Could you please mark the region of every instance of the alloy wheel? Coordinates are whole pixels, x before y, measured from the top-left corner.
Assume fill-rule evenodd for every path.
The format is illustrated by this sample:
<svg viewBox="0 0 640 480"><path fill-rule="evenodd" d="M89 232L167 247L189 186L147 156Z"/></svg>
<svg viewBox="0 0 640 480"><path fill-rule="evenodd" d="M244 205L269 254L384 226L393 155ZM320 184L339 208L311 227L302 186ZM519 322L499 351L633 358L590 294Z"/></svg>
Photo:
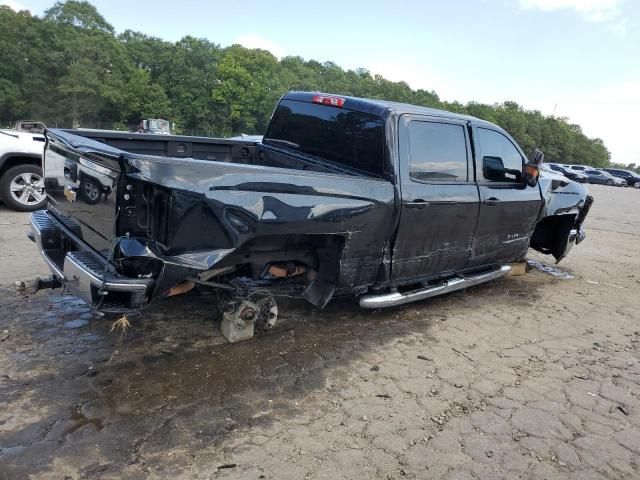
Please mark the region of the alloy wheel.
<svg viewBox="0 0 640 480"><path fill-rule="evenodd" d="M25 172L18 175L11 180L10 187L11 194L15 201L21 204L29 207L39 204L45 199L44 186L44 180L40 175L29 172Z"/></svg>

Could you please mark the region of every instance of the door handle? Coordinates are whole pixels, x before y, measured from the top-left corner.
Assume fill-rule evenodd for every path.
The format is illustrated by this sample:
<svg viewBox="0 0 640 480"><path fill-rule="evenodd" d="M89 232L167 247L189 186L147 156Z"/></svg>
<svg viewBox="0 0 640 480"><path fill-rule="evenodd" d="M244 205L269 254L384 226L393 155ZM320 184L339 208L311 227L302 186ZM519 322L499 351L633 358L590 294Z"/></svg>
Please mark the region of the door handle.
<svg viewBox="0 0 640 480"><path fill-rule="evenodd" d="M486 199L482 202L488 206L496 206L501 201L497 198L495 197L491 197Z"/></svg>
<svg viewBox="0 0 640 480"><path fill-rule="evenodd" d="M406 203L406 206L411 208L420 209L428 206L430 202L428 202L423 199L416 199L414 200Z"/></svg>

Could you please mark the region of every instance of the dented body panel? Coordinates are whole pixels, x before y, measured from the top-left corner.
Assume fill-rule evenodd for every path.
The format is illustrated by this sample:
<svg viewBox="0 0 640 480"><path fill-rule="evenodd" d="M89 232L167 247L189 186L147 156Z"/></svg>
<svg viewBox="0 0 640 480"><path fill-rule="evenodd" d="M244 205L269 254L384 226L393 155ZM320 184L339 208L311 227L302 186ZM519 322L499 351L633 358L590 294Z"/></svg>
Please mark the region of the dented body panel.
<svg viewBox="0 0 640 480"><path fill-rule="evenodd" d="M533 233L531 240L531 247L543 253L552 255L558 263L566 256L574 245L580 243L585 237L583 222L593 202L593 198L589 195L586 187L582 184L565 179L557 175L550 175L546 178L543 174L538 183L544 199L544 209Z"/></svg>
<svg viewBox="0 0 640 480"><path fill-rule="evenodd" d="M277 295L301 296L321 308L335 295L359 295L431 283L455 275L464 279L496 278L497 267L523 257L530 246L561 259L575 241L589 203L585 188L577 184L542 178L535 187L517 180L495 182L483 178L482 148L476 139L476 128L490 129L505 138L525 161L521 151L507 133L488 122L447 112L387 102L345 98L342 107L314 105L317 95L299 92L285 95L262 142L188 137L113 134L108 132L48 130L44 161L45 184L50 203L47 212L37 212L32 219L35 240L57 279L98 310L127 311L140 307L156 298L184 291L198 284L246 295L265 289ZM446 123L461 139L458 156L466 167L450 177L416 180L409 167L413 155L409 135L410 122L439 126ZM85 196L82 189L89 183L100 185L102 196L96 203ZM325 122L311 137L304 130L306 123ZM295 141L276 138L277 131L291 132ZM127 291L126 282L138 279L135 294ZM71 275L65 268L70 263L77 266ZM86 279L77 272L90 271Z"/></svg>

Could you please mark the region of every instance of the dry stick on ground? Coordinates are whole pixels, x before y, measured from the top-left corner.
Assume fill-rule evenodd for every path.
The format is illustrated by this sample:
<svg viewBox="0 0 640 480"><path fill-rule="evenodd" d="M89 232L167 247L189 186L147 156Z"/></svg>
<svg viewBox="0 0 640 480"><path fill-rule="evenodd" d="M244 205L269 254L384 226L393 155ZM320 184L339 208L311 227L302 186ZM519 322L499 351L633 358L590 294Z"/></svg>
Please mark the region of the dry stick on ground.
<svg viewBox="0 0 640 480"><path fill-rule="evenodd" d="M112 326L110 330L112 333L115 329L121 331L122 335L125 336L127 331L131 326L126 314L119 319L113 322Z"/></svg>
<svg viewBox="0 0 640 480"><path fill-rule="evenodd" d="M463 356L472 362L472 363L477 364L477 362L472 358L466 354L462 352L454 347L451 347L453 351Z"/></svg>
<svg viewBox="0 0 640 480"><path fill-rule="evenodd" d="M118 343L121 343L127 331L131 326L126 314L117 320L113 322L110 332L117 330L121 331L120 340ZM119 353L116 349L112 354L107 362L107 365L110 365L115 355Z"/></svg>

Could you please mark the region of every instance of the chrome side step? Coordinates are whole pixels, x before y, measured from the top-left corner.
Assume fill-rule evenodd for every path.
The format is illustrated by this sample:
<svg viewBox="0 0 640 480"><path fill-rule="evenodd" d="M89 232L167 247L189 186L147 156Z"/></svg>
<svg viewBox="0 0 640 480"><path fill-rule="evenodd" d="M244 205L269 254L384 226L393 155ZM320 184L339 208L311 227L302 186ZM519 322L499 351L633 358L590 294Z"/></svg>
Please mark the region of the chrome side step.
<svg viewBox="0 0 640 480"><path fill-rule="evenodd" d="M361 308L370 309L374 309L383 308L400 305L436 296L462 289L492 280L505 276L512 268L507 265L503 265L497 269L489 272L473 276L456 276L444 281L439 285L402 293L398 292L393 292L377 295L371 294L363 295L360 299L359 303Z"/></svg>

